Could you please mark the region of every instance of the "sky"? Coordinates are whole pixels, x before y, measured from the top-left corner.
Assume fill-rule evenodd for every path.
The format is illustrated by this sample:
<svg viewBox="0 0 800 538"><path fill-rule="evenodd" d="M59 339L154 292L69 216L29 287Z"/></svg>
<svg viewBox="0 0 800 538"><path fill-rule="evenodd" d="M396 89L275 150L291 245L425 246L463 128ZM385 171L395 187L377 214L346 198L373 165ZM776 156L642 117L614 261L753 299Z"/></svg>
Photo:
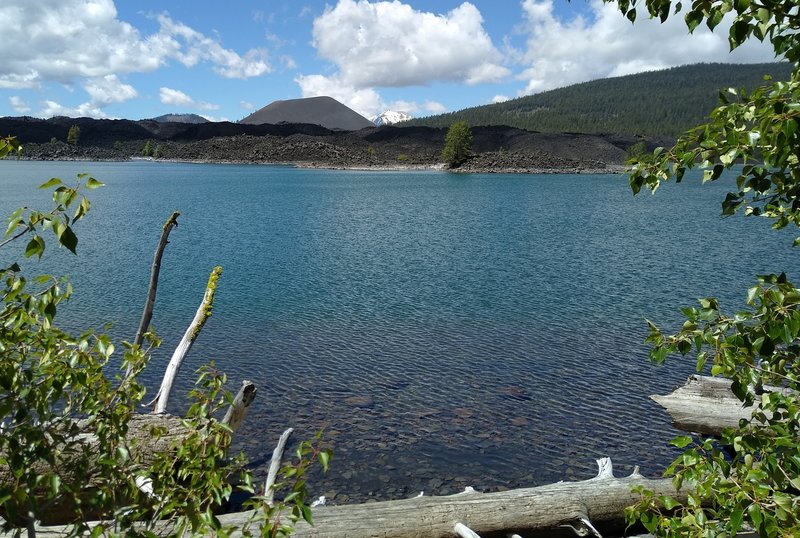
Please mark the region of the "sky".
<svg viewBox="0 0 800 538"><path fill-rule="evenodd" d="M276 100L329 95L369 118L387 110L403 111L418 117L511 99L584 81L701 62L753 63L775 60L770 46L753 41L730 54L726 34L729 20L712 33L702 26L689 35L680 15L660 24L640 14L633 25L612 6L597 0L384 0L191 0L3 0L0 7L0 116L56 116L143 119L170 113L196 113L214 121L237 121Z"/></svg>

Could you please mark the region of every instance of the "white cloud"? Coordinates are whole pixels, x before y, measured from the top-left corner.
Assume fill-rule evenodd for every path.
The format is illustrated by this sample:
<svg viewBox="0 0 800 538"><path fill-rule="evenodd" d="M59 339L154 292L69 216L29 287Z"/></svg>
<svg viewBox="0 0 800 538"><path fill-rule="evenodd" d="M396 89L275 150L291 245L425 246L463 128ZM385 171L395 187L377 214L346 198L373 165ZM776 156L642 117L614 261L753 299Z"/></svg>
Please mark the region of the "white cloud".
<svg viewBox="0 0 800 538"><path fill-rule="evenodd" d="M419 11L397 0L374 2L363 0L340 0L335 7L326 7L325 12L314 20L313 29L314 44L319 55L335 64L339 70L335 78L348 86L361 89L379 86L400 87L426 84L435 80L459 81L475 84L500 80L511 72L499 64L501 57L482 25L483 20L477 8L467 1L443 16Z"/></svg>
<svg viewBox="0 0 800 538"><path fill-rule="evenodd" d="M228 117L226 116L214 116L206 114L201 114L201 117L203 117L209 121L212 122L228 122L230 121Z"/></svg>
<svg viewBox="0 0 800 538"><path fill-rule="evenodd" d="M247 101L242 100L239 104L241 108L245 109L246 110L253 110L255 106L251 103Z"/></svg>
<svg viewBox="0 0 800 538"><path fill-rule="evenodd" d="M52 100L45 100L43 109L39 112L38 116L47 118L55 116L82 117L107 118L108 116L102 109L91 103L87 102L75 107L66 107Z"/></svg>
<svg viewBox="0 0 800 538"><path fill-rule="evenodd" d="M329 96L339 101L367 118L376 116L388 110L401 111L414 115L422 111L432 114L436 114L448 111L446 106L438 102L427 100L421 104L414 101L398 100L387 103L375 89L371 88L360 89L349 85L335 76L327 77L320 75L309 75L296 77L295 81L300 86L304 97Z"/></svg>
<svg viewBox="0 0 800 538"><path fill-rule="evenodd" d="M63 116L78 117L106 118L110 116L103 110L106 106L116 103L121 103L134 98L138 95L137 91L130 85L122 83L115 74L86 80L83 87L91 99L75 107L69 107L52 100L44 100L42 109L37 115L41 117Z"/></svg>
<svg viewBox="0 0 800 538"><path fill-rule="evenodd" d="M331 75L313 74L295 77L304 97L327 95L333 97L366 117L372 117L390 109L413 113L423 110L433 114L447 111L441 103L427 102L421 104L410 102L386 103L375 87L402 87L427 84L434 81L447 81L475 84L498 81L509 76L510 70L500 64L502 57L483 28L483 19L477 8L467 1L445 15L419 11L399 1L340 0L334 7L329 6L313 23L313 44L321 57L333 63L338 70Z"/></svg>
<svg viewBox="0 0 800 538"><path fill-rule="evenodd" d="M507 101L511 98L505 95L498 94L493 97L491 101L493 104L502 103Z"/></svg>
<svg viewBox="0 0 800 538"><path fill-rule="evenodd" d="M180 22L173 21L165 12L157 16L160 27L160 31L155 40L158 44L157 50L162 51L165 57L174 58L188 67L192 67L201 61L212 62L214 71L226 78L246 78L255 77L270 72L266 51L262 49L251 49L242 56L229 49L225 49L217 40L210 38Z"/></svg>
<svg viewBox="0 0 800 538"><path fill-rule="evenodd" d="M196 101L182 91L166 87L161 87L159 93L160 101L164 104L172 105L180 107L189 107L204 110L216 110L220 108L218 105L200 101Z"/></svg>
<svg viewBox="0 0 800 538"><path fill-rule="evenodd" d="M57 82L68 88L76 84L83 86L91 100L74 108L64 107L53 101L45 101L44 114L75 114L105 117L102 107L136 97L136 91L132 86L122 83L117 77L123 74L153 71L174 60L188 67L207 62L219 76L230 78L245 78L259 76L270 71L266 50L253 49L241 54L222 46L217 38L209 37L180 22L173 21L165 12L156 17L159 27L157 32L144 36L131 24L119 19L113 0L5 0L0 6L0 88L13 89L37 88L48 82Z"/></svg>
<svg viewBox="0 0 800 538"><path fill-rule="evenodd" d="M637 21L633 25L620 13L615 4L606 4L599 0L590 0L591 17L577 17L565 21L558 19L554 13L553 0L523 0L522 5L528 37L526 50L520 54L521 60L527 67L518 77L527 82L523 94L534 93L583 81L612 76L617 76L699 62L766 62L774 59L771 47L753 40L730 55L726 27L724 21L713 34L704 26L698 27L692 35L688 34L682 15L672 16L664 23L646 18L641 7Z"/></svg>
<svg viewBox="0 0 800 538"><path fill-rule="evenodd" d="M8 88L13 89L23 89L35 87L39 84L39 76L37 72L29 69L27 72L13 73L6 73L0 72L0 89Z"/></svg>
<svg viewBox="0 0 800 538"><path fill-rule="evenodd" d="M441 103L433 101L425 101L422 106L422 109L431 114L440 114L448 111L447 107Z"/></svg>
<svg viewBox="0 0 800 538"><path fill-rule="evenodd" d="M29 113L31 109L29 106L21 97L17 96L9 96L9 102L13 110L18 113L23 114Z"/></svg>
<svg viewBox="0 0 800 538"><path fill-rule="evenodd" d="M121 103L137 97L138 93L132 86L121 82L116 75L106 75L106 76L94 79L91 79L84 84L84 88L91 98L93 103L99 106L104 106L113 103Z"/></svg>
<svg viewBox="0 0 800 538"><path fill-rule="evenodd" d="M403 112L413 115L419 111L419 105L415 102L408 101L402 100L397 100L390 103L386 106L386 110L389 110Z"/></svg>
<svg viewBox="0 0 800 538"><path fill-rule="evenodd" d="M281 64L283 65L284 69L293 70L297 69L297 64L295 60L291 56L287 55L281 55L280 58Z"/></svg>

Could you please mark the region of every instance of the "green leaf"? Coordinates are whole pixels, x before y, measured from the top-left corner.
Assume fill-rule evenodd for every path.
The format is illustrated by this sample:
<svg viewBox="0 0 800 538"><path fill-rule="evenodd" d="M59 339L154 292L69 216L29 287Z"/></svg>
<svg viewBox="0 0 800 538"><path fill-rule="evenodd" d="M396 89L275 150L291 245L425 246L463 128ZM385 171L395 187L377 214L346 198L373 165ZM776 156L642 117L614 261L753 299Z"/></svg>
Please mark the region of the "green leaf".
<svg viewBox="0 0 800 538"><path fill-rule="evenodd" d="M312 513L310 507L304 504L299 506L302 512L302 516L303 518L308 524L313 525L313 518Z"/></svg>
<svg viewBox="0 0 800 538"><path fill-rule="evenodd" d="M40 185L38 188L41 189L47 189L62 184L62 181L58 178L54 177L45 183Z"/></svg>
<svg viewBox="0 0 800 538"><path fill-rule="evenodd" d="M40 259L45 248L44 240L40 236L36 235L29 241L26 247L24 256L26 257L38 256Z"/></svg>
<svg viewBox="0 0 800 538"><path fill-rule="evenodd" d="M61 234L58 238L60 243L74 254L76 254L76 249L78 241L77 237L69 226L65 226Z"/></svg>
<svg viewBox="0 0 800 538"><path fill-rule="evenodd" d="M743 509L737 508L731 512L730 517L730 530L732 534L736 533L741 529L743 520Z"/></svg>
<svg viewBox="0 0 800 538"><path fill-rule="evenodd" d="M319 455L319 459L321 466L322 466L324 471L327 471L329 467L330 453L324 450L322 451L321 451Z"/></svg>
<svg viewBox="0 0 800 538"><path fill-rule="evenodd" d="M88 190L93 190L100 187L105 186L105 184L92 177L90 177L87 182L85 186Z"/></svg>
<svg viewBox="0 0 800 538"><path fill-rule="evenodd" d="M672 497L668 496L663 496L659 498L659 499L666 510L671 511L682 504Z"/></svg>
<svg viewBox="0 0 800 538"><path fill-rule="evenodd" d="M693 442L692 437L688 436L678 436L670 441L670 444L678 448L684 448Z"/></svg>
<svg viewBox="0 0 800 538"><path fill-rule="evenodd" d="M758 530L761 526L763 521L763 517L761 507L755 503L750 505L747 509L747 513L754 527Z"/></svg>
<svg viewBox="0 0 800 538"><path fill-rule="evenodd" d="M56 474L52 474L50 477L50 489L51 495L56 495L60 490L61 482L61 478Z"/></svg>
<svg viewBox="0 0 800 538"><path fill-rule="evenodd" d="M703 18L703 14L699 11L691 10L686 14L685 18L685 22L688 28L691 34L697 26L702 22Z"/></svg>

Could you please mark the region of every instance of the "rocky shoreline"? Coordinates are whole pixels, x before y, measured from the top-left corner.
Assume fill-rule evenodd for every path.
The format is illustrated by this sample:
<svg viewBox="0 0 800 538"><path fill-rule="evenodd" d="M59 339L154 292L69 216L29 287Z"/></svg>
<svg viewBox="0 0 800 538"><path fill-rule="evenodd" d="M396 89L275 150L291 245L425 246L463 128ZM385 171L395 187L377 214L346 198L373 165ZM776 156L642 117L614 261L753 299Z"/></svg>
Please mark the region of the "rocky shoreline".
<svg viewBox="0 0 800 538"><path fill-rule="evenodd" d="M0 129L18 136L23 145L22 159L48 160L125 161L151 155L153 160L206 163L283 164L309 168L372 170L444 170L441 158L446 130L426 127L400 127L388 126L363 129L359 131L332 131L304 124L245 126L234 124L206 124L200 129L178 124L152 126L148 123L102 122L83 118L79 144L67 144L54 125L39 121L19 121L5 125L0 120ZM540 133L505 127L473 127L473 156L454 172L469 173L620 173L631 147L642 142L650 149L663 142L632 136Z"/></svg>
<svg viewBox="0 0 800 538"><path fill-rule="evenodd" d="M488 152L474 154L470 160L457 168L450 169L434 155L415 155L411 158L406 154L394 159L360 155L319 146L310 152L307 145L271 153L234 151L229 147L237 142L230 140L211 140L211 152L197 147L197 143L183 144L170 144L160 148L161 157L143 157L131 148L112 148L72 146L62 142L51 142L43 144L26 144L18 159L42 161L99 161L122 162L130 161L177 162L203 164L262 164L291 166L302 168L368 171L444 171L455 173L534 174L589 174L622 173L624 169L623 161L610 162L594 159L572 159L552 156L541 152L535 155L524 152Z"/></svg>

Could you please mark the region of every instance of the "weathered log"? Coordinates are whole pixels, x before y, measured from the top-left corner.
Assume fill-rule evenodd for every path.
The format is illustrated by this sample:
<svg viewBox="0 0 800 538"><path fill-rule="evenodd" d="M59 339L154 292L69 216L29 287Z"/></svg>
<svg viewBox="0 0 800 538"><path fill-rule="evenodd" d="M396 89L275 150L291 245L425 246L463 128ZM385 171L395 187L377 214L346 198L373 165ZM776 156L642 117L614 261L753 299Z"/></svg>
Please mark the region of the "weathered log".
<svg viewBox="0 0 800 538"><path fill-rule="evenodd" d="M354 505L319 507L313 511L314 527L298 521L295 537L355 538L379 537L386 538L407 538L423 536L433 538L455 536L455 526L458 522L483 537L540 531L579 524L584 518L597 528L602 524L621 520L624 515L624 508L638 502L640 495L631 491L634 486L641 485L661 495L670 495L685 503L686 495L676 491L670 479L647 479L636 472L625 478L614 478L612 474L578 482L565 482L537 487L493 493L473 493L441 497L427 497ZM223 525L242 526L253 517L252 511L218 516ZM63 536L69 529L65 527L44 527L37 530L41 536Z"/></svg>
<svg viewBox="0 0 800 538"><path fill-rule="evenodd" d="M685 494L676 491L670 479L645 479L636 471L627 478L614 478L609 460L598 460L603 466L608 461L607 470L593 479L577 482L563 482L544 486L493 493L473 493L442 497L426 497L361 505L320 508L314 512L314 527L298 523L296 537L350 538L375 536L401 538L421 536L432 537L450 537L454 535L454 524L461 523L482 537L549 530L564 526L580 525L582 520L590 521L594 527L622 520L625 508L639 501L639 495L631 491L632 486L641 485L655 491L657 495L670 495L680 500L685 500ZM226 524L241 521L241 516L224 516Z"/></svg>
<svg viewBox="0 0 800 538"><path fill-rule="evenodd" d="M176 376L185 357L188 353L208 318L211 314L216 287L223 268L217 266L211 272L203 299L192 321L175 350L165 372L160 388L153 401L154 405L153 413L165 413L172 386Z"/></svg>
<svg viewBox="0 0 800 538"><path fill-rule="evenodd" d="M652 395L651 398L668 411L675 427L684 431L719 437L724 429L738 427L740 419L750 420L757 407L756 405L745 407L739 399L731 392L731 379L692 375L685 384L667 395ZM786 391L787 389L771 386L762 388L766 392Z"/></svg>

